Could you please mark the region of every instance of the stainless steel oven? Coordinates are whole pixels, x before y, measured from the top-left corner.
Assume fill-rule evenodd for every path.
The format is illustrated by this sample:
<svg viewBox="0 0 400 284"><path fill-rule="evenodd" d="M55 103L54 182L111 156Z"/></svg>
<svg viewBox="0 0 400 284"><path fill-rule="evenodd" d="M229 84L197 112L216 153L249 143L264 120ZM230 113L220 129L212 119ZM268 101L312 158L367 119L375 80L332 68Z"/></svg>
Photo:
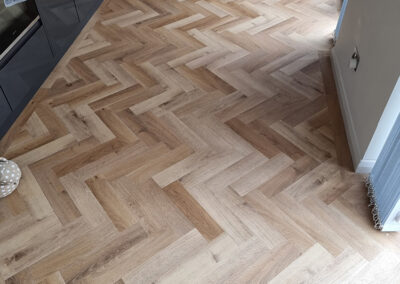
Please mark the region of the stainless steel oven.
<svg viewBox="0 0 400 284"><path fill-rule="evenodd" d="M39 15L37 10L36 5L34 0L20 1L22 0L0 0L0 60L9 52L18 41L22 39L24 35L28 32L30 28L34 26L37 21L39 21Z"/></svg>

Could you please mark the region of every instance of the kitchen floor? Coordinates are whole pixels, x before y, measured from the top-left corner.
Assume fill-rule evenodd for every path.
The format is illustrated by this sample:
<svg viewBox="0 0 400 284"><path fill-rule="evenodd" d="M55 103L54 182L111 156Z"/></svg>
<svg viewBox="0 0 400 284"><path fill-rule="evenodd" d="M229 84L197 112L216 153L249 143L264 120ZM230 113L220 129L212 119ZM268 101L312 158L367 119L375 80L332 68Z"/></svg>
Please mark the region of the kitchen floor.
<svg viewBox="0 0 400 284"><path fill-rule="evenodd" d="M23 178L17 191L0 201L0 277L8 283L192 283L397 283L400 279L400 235L374 231L362 177L350 172L351 164L337 101L328 53L338 14L336 0L212 0L208 1L106 0L95 16L13 127L0 143L0 153L18 163L22 167Z"/></svg>

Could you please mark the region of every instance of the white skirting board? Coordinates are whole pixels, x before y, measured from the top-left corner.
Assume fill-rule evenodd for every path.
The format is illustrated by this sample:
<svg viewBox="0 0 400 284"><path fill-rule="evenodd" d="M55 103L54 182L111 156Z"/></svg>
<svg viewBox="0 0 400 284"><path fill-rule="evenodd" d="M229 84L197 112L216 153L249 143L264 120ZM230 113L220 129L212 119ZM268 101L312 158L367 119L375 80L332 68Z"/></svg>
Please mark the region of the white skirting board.
<svg viewBox="0 0 400 284"><path fill-rule="evenodd" d="M339 100L340 105L345 127L353 162L354 167L357 173L363 173L365 174L370 173L373 167L377 160L364 160L362 155L360 146L356 132L352 116L347 97L348 97L344 85L343 80L338 63L338 59L335 53L334 49L332 49L331 54L333 69Z"/></svg>

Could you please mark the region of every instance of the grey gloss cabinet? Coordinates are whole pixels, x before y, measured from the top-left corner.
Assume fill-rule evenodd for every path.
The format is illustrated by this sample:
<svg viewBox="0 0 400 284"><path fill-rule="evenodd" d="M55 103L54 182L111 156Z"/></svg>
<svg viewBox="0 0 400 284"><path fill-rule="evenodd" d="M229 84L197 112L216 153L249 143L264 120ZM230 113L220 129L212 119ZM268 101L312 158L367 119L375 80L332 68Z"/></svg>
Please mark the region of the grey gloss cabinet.
<svg viewBox="0 0 400 284"><path fill-rule="evenodd" d="M54 67L55 61L42 26L41 26L21 48L3 69L0 70L0 85L13 110L18 108L17 107L22 103L31 98L36 91L40 86Z"/></svg>
<svg viewBox="0 0 400 284"><path fill-rule="evenodd" d="M96 0L74 0L76 5L80 21L85 21L89 19L99 6L100 5L102 1Z"/></svg>
<svg viewBox="0 0 400 284"><path fill-rule="evenodd" d="M78 14L74 0L36 0L37 6L49 41L54 54L57 57L62 56L75 39L80 30L80 23Z"/></svg>
<svg viewBox="0 0 400 284"><path fill-rule="evenodd" d="M7 118L11 113L11 109L7 101L3 91L2 90L0 86L0 125L3 124L4 120L5 122Z"/></svg>

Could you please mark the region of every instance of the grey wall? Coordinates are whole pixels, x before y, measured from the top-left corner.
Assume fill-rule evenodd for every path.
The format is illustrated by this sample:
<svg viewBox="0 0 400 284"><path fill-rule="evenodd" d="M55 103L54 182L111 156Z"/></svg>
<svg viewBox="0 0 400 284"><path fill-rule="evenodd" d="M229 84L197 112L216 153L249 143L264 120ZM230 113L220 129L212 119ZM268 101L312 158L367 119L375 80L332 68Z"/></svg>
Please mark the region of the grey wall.
<svg viewBox="0 0 400 284"><path fill-rule="evenodd" d="M400 0L392 0L378 1L374 0L349 0L335 47L332 52L332 56L342 109L351 150L355 167L359 172L370 172L393 126L400 109L400 84L395 88L400 72ZM348 68L349 60L356 45L362 58L357 73Z"/></svg>

